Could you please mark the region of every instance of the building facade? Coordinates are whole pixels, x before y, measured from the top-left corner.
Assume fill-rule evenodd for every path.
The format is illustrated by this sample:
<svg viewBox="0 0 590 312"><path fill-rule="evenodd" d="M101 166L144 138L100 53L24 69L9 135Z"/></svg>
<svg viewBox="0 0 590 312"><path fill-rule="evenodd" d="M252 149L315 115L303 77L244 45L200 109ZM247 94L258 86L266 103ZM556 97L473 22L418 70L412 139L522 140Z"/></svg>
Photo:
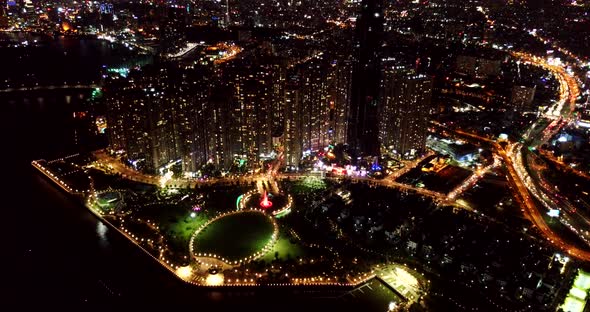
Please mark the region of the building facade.
<svg viewBox="0 0 590 312"><path fill-rule="evenodd" d="M383 34L383 0L363 0L361 6L361 14L357 21L355 37L351 97L347 132L348 136L347 142L354 160L360 156L379 156L380 146L378 139L378 113L381 66L381 50Z"/></svg>
<svg viewBox="0 0 590 312"><path fill-rule="evenodd" d="M137 72L133 72L129 79L121 79L115 75L108 80L106 88L106 99L109 124L109 132L110 148L117 153L123 155L133 167L150 172L158 173L171 163L181 163L184 172L197 171L199 163L207 161L215 154L210 140L215 139L214 132L216 126L208 117L212 111L209 102L209 91L211 87L207 81L197 79L203 72L197 69L186 70L174 64L162 64L157 66L148 66Z"/></svg>
<svg viewBox="0 0 590 312"><path fill-rule="evenodd" d="M536 84L532 87L520 86L513 86L511 94L511 103L513 108L517 110L521 110L531 108L534 98L536 91Z"/></svg>
<svg viewBox="0 0 590 312"><path fill-rule="evenodd" d="M349 61L326 58L324 59L315 59L296 66L289 75L285 93L284 143L287 165L297 167L304 151L314 152L322 150L330 144L346 142L347 119L350 95L351 67Z"/></svg>
<svg viewBox="0 0 590 312"><path fill-rule="evenodd" d="M431 109L432 85L431 79L424 75L417 74L412 70L402 66L391 66L383 70L381 105L379 117L379 137L382 144L388 151L401 158L412 158L418 153L423 152L426 147L426 143L428 120Z"/></svg>

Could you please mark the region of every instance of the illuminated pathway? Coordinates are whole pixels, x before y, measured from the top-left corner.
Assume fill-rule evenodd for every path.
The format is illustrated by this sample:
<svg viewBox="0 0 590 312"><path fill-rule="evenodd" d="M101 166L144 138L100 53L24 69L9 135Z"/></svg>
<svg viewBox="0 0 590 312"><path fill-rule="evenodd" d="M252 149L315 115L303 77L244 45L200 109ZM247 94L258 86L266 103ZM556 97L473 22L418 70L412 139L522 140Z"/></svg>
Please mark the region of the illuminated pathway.
<svg viewBox="0 0 590 312"><path fill-rule="evenodd" d="M235 182L246 183L256 182L263 178L259 175L250 175L237 178L211 178L206 180L186 179L175 179L173 178L163 181L161 176L151 175L142 173L126 166L118 159L109 155L104 150L100 150L93 153L97 160L94 164L87 166L102 170L109 171L109 170L120 174L127 179L138 182L155 185L162 187L193 188L197 185L210 185L218 183L231 183Z"/></svg>
<svg viewBox="0 0 590 312"><path fill-rule="evenodd" d="M373 179L365 177L348 177L332 177L327 179L337 180L346 179L348 180L366 183L370 185L381 186L402 190L415 192L417 194L428 197L433 198L437 204L446 205L470 211L474 210L465 203L461 201L456 201L450 198L445 194L423 188L401 183L388 179ZM304 178L308 175L282 175L283 178Z"/></svg>

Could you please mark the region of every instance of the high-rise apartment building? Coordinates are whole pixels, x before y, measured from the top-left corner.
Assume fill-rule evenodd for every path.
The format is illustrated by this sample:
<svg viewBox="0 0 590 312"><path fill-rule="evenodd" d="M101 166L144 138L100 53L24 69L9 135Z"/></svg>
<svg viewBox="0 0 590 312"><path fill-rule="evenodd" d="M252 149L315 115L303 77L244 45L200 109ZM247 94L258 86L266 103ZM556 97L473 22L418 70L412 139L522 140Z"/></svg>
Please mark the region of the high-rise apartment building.
<svg viewBox="0 0 590 312"><path fill-rule="evenodd" d="M273 136L279 136L283 130L282 120L284 108L283 104L285 79L284 67L274 59L269 57L251 63L245 62L235 65L232 82L234 89L234 96L232 112L233 123L229 125L237 129L236 135L232 149L236 155L245 155L250 166L256 166L264 155L270 154L273 150Z"/></svg>
<svg viewBox="0 0 590 312"><path fill-rule="evenodd" d="M522 86L513 86L511 94L511 103L514 109L522 110L531 108L534 98L536 91L536 84L532 87Z"/></svg>
<svg viewBox="0 0 590 312"><path fill-rule="evenodd" d="M202 65L194 66L179 62L158 63L131 74L128 80L112 79L107 85L107 99L111 129L111 149L120 151L138 168L157 173L172 162L181 163L184 172L197 172L205 164L213 164L221 169L228 169L237 163L252 168L258 168L264 160L282 152L287 165L297 167L304 151L319 151L334 143L343 143L346 139L347 120L351 90L352 67L350 60L325 56L290 65L285 58L276 56L270 49L264 49L255 55L214 66Z"/></svg>
<svg viewBox="0 0 590 312"><path fill-rule="evenodd" d="M332 61L335 68L335 79L334 84L330 89L333 93L331 97L330 108L330 125L331 141L335 143L345 143L347 139L348 117L350 107L351 91L352 65L349 59L344 60Z"/></svg>
<svg viewBox="0 0 590 312"><path fill-rule="evenodd" d="M285 91L284 122L283 144L284 148L285 162L286 166L291 166L297 168L303 152L302 127L303 120L301 115L302 113L302 90L298 75L294 74L287 80Z"/></svg>
<svg viewBox="0 0 590 312"><path fill-rule="evenodd" d="M185 5L179 5L177 6L166 6L162 9L164 10L163 18L160 22L159 29L160 27L160 52L163 54L175 53L182 49L186 44L186 30L189 23L189 17Z"/></svg>
<svg viewBox="0 0 590 312"><path fill-rule="evenodd" d="M379 124L379 139L389 152L393 152L402 158L410 158L425 150L428 117L430 113L431 107L432 82L430 78L424 75L417 74L412 70L402 66L388 66L383 71L381 105Z"/></svg>
<svg viewBox="0 0 590 312"><path fill-rule="evenodd" d="M330 143L329 134L330 122L329 115L330 111L329 106L331 100L329 92L329 88L334 78L333 72L329 72L330 68L320 60L307 62L301 71L302 97L301 109L302 107L302 138L303 150L318 150L326 146Z"/></svg>
<svg viewBox="0 0 590 312"><path fill-rule="evenodd" d="M347 114L349 105L351 68L349 62L327 58L325 59L315 59L299 65L290 74L285 90L284 143L287 165L297 166L302 155L303 151L319 151L331 144L345 142L346 138Z"/></svg>
<svg viewBox="0 0 590 312"><path fill-rule="evenodd" d="M216 138L210 134L216 125L207 116L209 115L208 92L210 88L208 82L197 78L204 74L195 69L187 70L172 64L160 64L162 65L144 67L141 72L134 72L127 81L114 77L107 83L107 102L111 150L123 153L132 165L150 172L156 172L173 162L181 163L184 171L189 172L196 171L199 164L211 158L214 153L209 140Z"/></svg>

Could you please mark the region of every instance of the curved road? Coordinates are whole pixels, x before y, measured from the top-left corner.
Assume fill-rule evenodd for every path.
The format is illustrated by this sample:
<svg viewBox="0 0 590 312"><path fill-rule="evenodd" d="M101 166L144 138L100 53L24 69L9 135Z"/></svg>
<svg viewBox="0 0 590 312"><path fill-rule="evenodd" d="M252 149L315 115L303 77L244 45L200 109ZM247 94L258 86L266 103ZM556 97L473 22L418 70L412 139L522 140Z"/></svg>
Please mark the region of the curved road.
<svg viewBox="0 0 590 312"><path fill-rule="evenodd" d="M459 130L452 130L444 127L448 131L478 142L489 144L502 158L508 170L508 178L515 191L515 196L522 205L524 216L529 219L547 240L557 247L563 249L570 255L584 261L590 261L590 251L578 247L566 241L555 233L546 223L541 212L531 197L531 193L537 197L544 198L538 186L532 183L523 163L523 155L521 151L526 150L521 143L509 143L505 149L495 140ZM556 76L560 84L559 94L560 99L553 107L549 108L546 114L540 118L555 119L544 131L538 132L532 131L536 124L535 122L530 130L526 132L524 139L534 142L535 146L541 145L558 132L565 125L575 109L575 102L579 94L579 89L575 78L569 75L563 67L548 64L544 59L521 52L513 52L512 55L522 61L530 63L548 70ZM445 126L433 123L438 126Z"/></svg>

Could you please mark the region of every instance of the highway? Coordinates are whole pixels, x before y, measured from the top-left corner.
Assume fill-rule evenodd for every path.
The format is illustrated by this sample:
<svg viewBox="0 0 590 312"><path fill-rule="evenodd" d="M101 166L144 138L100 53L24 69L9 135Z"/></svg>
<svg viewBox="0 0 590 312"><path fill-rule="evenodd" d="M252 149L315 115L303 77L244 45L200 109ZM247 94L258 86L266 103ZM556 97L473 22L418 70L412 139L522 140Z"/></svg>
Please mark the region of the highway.
<svg viewBox="0 0 590 312"><path fill-rule="evenodd" d="M544 158L563 170L569 173L571 173L583 178L590 180L590 175L584 172L575 169L569 166L562 161L558 159L553 155L547 151L545 150L539 150L540 153Z"/></svg>
<svg viewBox="0 0 590 312"><path fill-rule="evenodd" d="M535 185L542 197L545 206L561 210L560 221L570 228L570 229L586 242L586 244L590 245L590 236L588 231L582 229L590 229L590 220L586 215L564 196L560 195L558 189L547 181L542 175L542 171L546 169L541 166L535 166L529 168L528 172L532 180L535 181ZM542 161L534 153L527 153L527 159L525 163L533 166L535 162Z"/></svg>
<svg viewBox="0 0 590 312"><path fill-rule="evenodd" d="M571 204L564 201L555 202L553 194L547 194L548 186L539 186L539 179L532 179L526 168L532 168L534 164L529 163L533 158L526 155L531 152L521 143L508 143L505 149L497 142L489 138L458 130L449 129L439 123L432 123L469 140L489 145L502 159L508 171L508 179L516 198L521 205L523 214L544 237L555 246L566 251L569 255L585 261L590 261L590 251L575 246L556 234L547 224L542 216L545 211L541 211L531 196L537 198L547 210L552 209L566 205L568 211L561 210L560 221L590 246L590 236L587 231L590 227L590 222L586 222L587 218L583 218L578 214L570 215L577 210ZM541 67L551 72L559 82L559 100L551 106L547 110L525 133L523 137L525 142L532 142L532 147L540 146L552 137L567 124L575 109L575 104L580 92L576 79L567 73L564 67L550 64L545 59L521 52L511 52L512 56L526 63ZM543 131L534 131L541 119L553 120ZM527 166L523 163L527 160Z"/></svg>
<svg viewBox="0 0 590 312"><path fill-rule="evenodd" d="M521 144L511 144L509 151L509 155L512 161L519 182L525 185L533 196L535 196L547 209L560 209L559 221L567 227L590 247L590 236L587 230L590 228L590 220L579 212L576 207L564 198L559 196L554 187L544 181L538 171L534 169L536 156ZM531 136L532 130L524 139L532 144L529 148L537 148L545 143L562 129L569 121L575 109L575 103L580 93L576 79L567 72L564 67L550 64L544 59L523 53L513 53L513 56L518 57L525 61L550 71L559 80L559 100L545 113L544 118L555 119L549 126L535 136ZM541 212L533 205L525 205L528 214L534 220L534 224L544 233L546 238L563 248L572 256L585 260L590 260L590 252L567 243L548 228L542 217Z"/></svg>
<svg viewBox="0 0 590 312"><path fill-rule="evenodd" d="M489 144L502 159L508 171L508 180L510 184L516 200L520 203L521 209L526 219L531 221L534 228L538 229L545 239L557 247L565 251L572 256L582 260L590 261L590 252L579 248L569 243L554 233L552 229L548 226L543 218L542 212L538 209L536 204L531 196L529 189L533 192L535 191L530 184L528 186L521 177L524 171L524 165L517 159L522 159L522 155L514 151L522 149L522 145L518 143L513 143L508 146L507 151L498 143L488 138L465 132L458 130L447 129L447 130L471 141L482 143ZM516 167L523 168L517 171ZM519 164L514 164L516 160Z"/></svg>
<svg viewBox="0 0 590 312"><path fill-rule="evenodd" d="M559 100L552 106L548 110L543 117L557 119L561 117L567 119L572 116L575 109L575 104L576 100L580 94L580 92L576 78L567 73L564 65L559 66L554 64L550 64L546 59L522 52L511 52L512 56L519 59L526 64L532 64L542 68L550 72L555 76L559 83Z"/></svg>

